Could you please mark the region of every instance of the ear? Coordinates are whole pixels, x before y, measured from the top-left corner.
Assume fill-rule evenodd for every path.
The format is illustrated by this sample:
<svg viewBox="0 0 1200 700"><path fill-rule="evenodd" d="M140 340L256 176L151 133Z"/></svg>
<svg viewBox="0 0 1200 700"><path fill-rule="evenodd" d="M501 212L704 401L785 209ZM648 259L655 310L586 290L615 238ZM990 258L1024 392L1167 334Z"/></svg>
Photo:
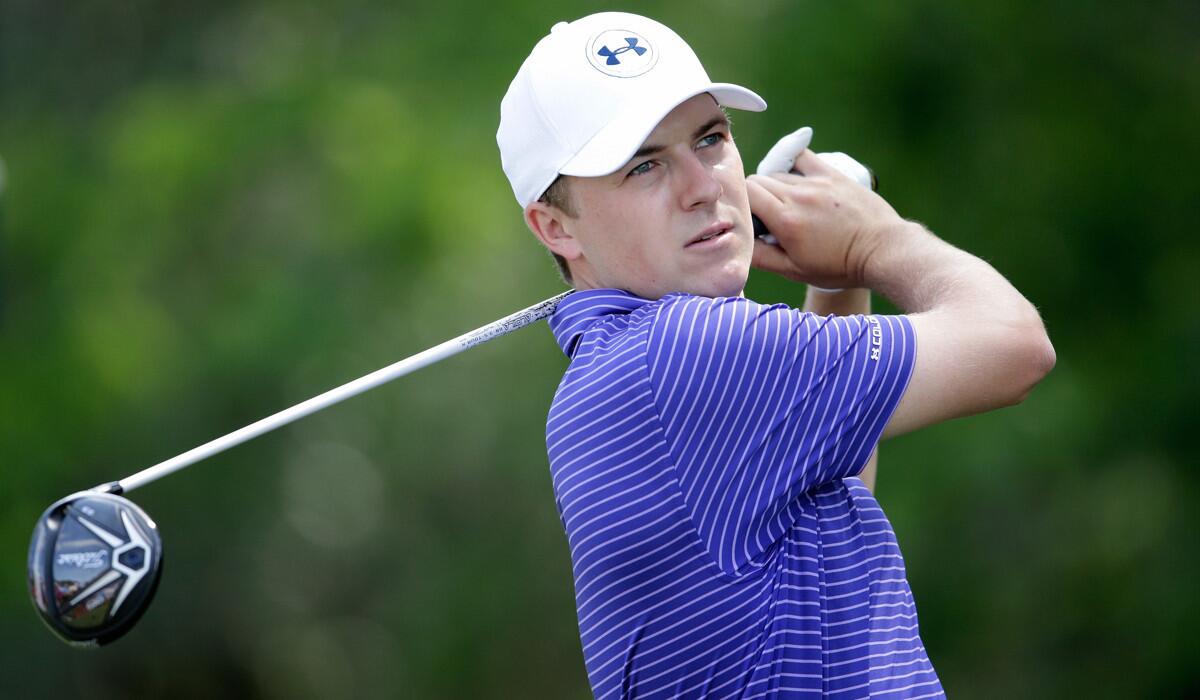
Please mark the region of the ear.
<svg viewBox="0 0 1200 700"><path fill-rule="evenodd" d="M559 209L543 202L535 201L527 206L524 211L525 222L531 231L547 249L569 261L577 260L582 256L583 252L578 240L571 233L571 219Z"/></svg>

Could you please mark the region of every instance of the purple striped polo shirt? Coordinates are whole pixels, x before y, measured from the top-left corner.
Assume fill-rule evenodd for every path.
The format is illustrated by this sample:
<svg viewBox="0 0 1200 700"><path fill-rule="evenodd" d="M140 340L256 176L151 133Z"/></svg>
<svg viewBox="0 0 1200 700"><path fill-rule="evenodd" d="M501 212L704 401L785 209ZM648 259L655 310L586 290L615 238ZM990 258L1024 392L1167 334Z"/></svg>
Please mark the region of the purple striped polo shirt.
<svg viewBox="0 0 1200 700"><path fill-rule="evenodd" d="M916 612L894 532L875 499L857 478L911 377L915 348L912 327L904 316L820 317L781 305L762 305L743 298L708 298L676 293L650 301L613 288L576 292L562 301L549 323L570 362L548 414L547 447L558 511L567 535L573 569L578 622L587 675L596 698L923 698L944 695L919 635Z"/></svg>

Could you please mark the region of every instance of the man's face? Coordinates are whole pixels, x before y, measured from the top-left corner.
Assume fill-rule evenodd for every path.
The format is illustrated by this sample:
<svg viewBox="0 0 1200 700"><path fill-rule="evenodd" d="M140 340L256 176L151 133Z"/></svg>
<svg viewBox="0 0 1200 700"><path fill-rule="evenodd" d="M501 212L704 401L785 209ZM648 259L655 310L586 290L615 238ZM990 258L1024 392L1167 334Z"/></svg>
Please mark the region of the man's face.
<svg viewBox="0 0 1200 700"><path fill-rule="evenodd" d="M747 279L753 248L753 233L742 161L731 136L728 120L711 96L705 93L680 104L657 125L635 157L613 174L594 178L570 177L568 184L577 217L562 220L563 229L575 239L579 257L570 260L575 284L578 289L613 287L627 290L642 297L656 299L669 292L684 292L711 297L740 295Z"/></svg>

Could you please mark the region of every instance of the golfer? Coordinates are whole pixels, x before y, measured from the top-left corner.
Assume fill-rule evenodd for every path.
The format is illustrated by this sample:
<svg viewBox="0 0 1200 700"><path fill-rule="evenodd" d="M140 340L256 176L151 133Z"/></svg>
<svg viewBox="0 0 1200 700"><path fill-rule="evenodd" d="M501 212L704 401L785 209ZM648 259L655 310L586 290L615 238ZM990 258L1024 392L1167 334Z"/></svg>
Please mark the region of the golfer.
<svg viewBox="0 0 1200 700"><path fill-rule="evenodd" d="M767 104L750 89L711 81L690 47L668 27L634 14L603 13L556 25L521 65L502 102L498 139L504 168L529 227L578 291L565 299L549 321L570 362L549 412L546 437L553 487L571 553L579 629L588 679L597 698L924 698L944 694L919 634L917 615L896 536L878 503L859 477L880 439L949 419L1019 403L1056 361L1037 310L991 266L899 216L888 203L805 150L794 159L796 173L746 177L724 108L761 111ZM751 266L829 290L809 289L807 309L760 304L741 296ZM904 311L898 316L864 315L866 288L882 294ZM751 210L772 230L777 246L754 240Z"/></svg>

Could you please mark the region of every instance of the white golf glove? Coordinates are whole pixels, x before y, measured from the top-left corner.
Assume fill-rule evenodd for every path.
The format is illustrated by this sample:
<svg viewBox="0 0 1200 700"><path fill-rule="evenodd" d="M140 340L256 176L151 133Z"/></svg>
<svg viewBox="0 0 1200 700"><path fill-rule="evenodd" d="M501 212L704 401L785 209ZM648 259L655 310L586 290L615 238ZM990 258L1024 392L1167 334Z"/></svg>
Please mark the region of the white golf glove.
<svg viewBox="0 0 1200 700"><path fill-rule="evenodd" d="M804 127L783 137L771 148L758 165L756 174L765 175L773 173L790 172L794 165L795 158L809 146L813 132L811 127ZM853 158L842 152L832 152L828 153L816 153L820 158L843 174L867 188L871 187L872 176L869 170Z"/></svg>
<svg viewBox="0 0 1200 700"><path fill-rule="evenodd" d="M796 157L808 147L812 140L813 130L806 126L780 139L768 152L757 166L756 173L760 175L767 175L773 173L790 172L793 168ZM816 155L843 174L867 188L871 188L872 178L870 171L855 159L842 152L816 153ZM840 289L824 288L808 285L813 288L823 292L832 293L844 291ZM774 236L769 235L761 240L772 245L778 245Z"/></svg>
<svg viewBox="0 0 1200 700"><path fill-rule="evenodd" d="M813 132L811 127L806 126L781 138L767 153L757 166L756 173L760 175L766 175L774 173L785 173L791 171L794 165L795 158L808 147L811 141Z"/></svg>

